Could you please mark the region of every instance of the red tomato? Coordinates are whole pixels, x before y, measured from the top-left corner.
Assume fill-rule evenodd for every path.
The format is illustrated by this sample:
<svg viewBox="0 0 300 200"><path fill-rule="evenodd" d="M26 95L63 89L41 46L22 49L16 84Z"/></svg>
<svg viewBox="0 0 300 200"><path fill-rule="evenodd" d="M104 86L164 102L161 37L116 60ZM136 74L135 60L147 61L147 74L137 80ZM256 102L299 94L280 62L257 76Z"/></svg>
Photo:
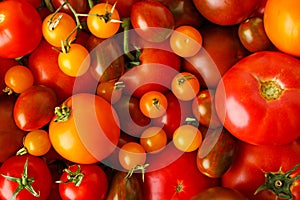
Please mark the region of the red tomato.
<svg viewBox="0 0 300 200"><path fill-rule="evenodd" d="M288 55L277 52L257 52L243 59L234 65L223 77L216 91L215 100L217 114L227 130L236 137L243 141L254 144L285 144L299 138L300 118L299 119L300 105L299 99L300 97L300 61Z"/></svg>
<svg viewBox="0 0 300 200"><path fill-rule="evenodd" d="M133 4L132 7L130 17L131 23L135 31L144 39L148 41L155 42L161 42L167 39L170 35L175 26L175 22L174 17L171 11L163 4L159 2L153 1L140 1Z"/></svg>
<svg viewBox="0 0 300 200"><path fill-rule="evenodd" d="M87 199L92 200L97 200L104 199L106 194L108 190L108 181L105 173L102 168L94 164L89 165L72 165L65 169L59 180L59 192L62 200L68 200L70 199L83 200Z"/></svg>
<svg viewBox="0 0 300 200"><path fill-rule="evenodd" d="M299 168L293 170L293 168L297 163L299 167L300 159L300 141L274 147L275 146L258 145L260 146L239 142L236 153L230 169L222 176L222 184L224 187L231 188L238 190L244 194L250 199L265 199L269 200L282 199L293 199L297 200L300 199ZM255 191L271 177L274 179L269 179L269 182L264 189L255 195ZM275 191L281 193L281 198L276 197L274 193ZM292 180L294 176L296 178ZM288 172L289 170L293 171Z"/></svg>
<svg viewBox="0 0 300 200"><path fill-rule="evenodd" d="M77 0L68 0L69 3L72 7L77 13L86 13L88 10L88 6L87 1ZM58 8L67 1L64 0L53 0L49 1L51 2L54 8L54 9L58 9ZM60 11L65 12L71 15L73 15L72 11L70 9L67 5L64 5L61 9Z"/></svg>
<svg viewBox="0 0 300 200"><path fill-rule="evenodd" d="M145 175L145 180L142 185L144 190L144 197L146 200L163 199L189 199L203 190L213 186L217 186L219 181L218 179L212 179L207 177L199 172L196 165L196 152L180 153L172 147L168 145L168 148L166 148L162 151L154 155L151 160L148 160L149 166ZM174 156L177 157L172 163L166 164L167 160L174 159Z"/></svg>
<svg viewBox="0 0 300 200"><path fill-rule="evenodd" d="M210 21L215 24L224 25L232 25L237 24L243 21L249 17L254 13L260 4L261 0L245 0L241 2L240 0L217 0L213 1L207 0L193 0L194 3L199 12L206 18Z"/></svg>
<svg viewBox="0 0 300 200"><path fill-rule="evenodd" d="M199 193L190 200L226 200L247 200L249 199L242 194L242 193L237 190L229 188L222 187L218 186L220 187L212 187L204 190Z"/></svg>
<svg viewBox="0 0 300 200"><path fill-rule="evenodd" d="M53 90L47 86L39 85L34 85L19 95L16 101L14 108L14 119L17 126L22 130L26 131L30 131L41 128L49 123L54 114L54 109L57 104L57 99L55 94Z"/></svg>
<svg viewBox="0 0 300 200"><path fill-rule="evenodd" d="M87 93L78 93L68 98L61 106L56 108L56 116L50 121L49 128L49 134L52 145L54 148L61 156L70 161L81 164L88 164L95 163L103 159L113 152L113 151L117 145L120 135L119 121L116 113L112 106L104 99L96 95Z"/></svg>
<svg viewBox="0 0 300 200"><path fill-rule="evenodd" d="M4 78L5 80L5 74L9 68L13 67L11 66L19 65L20 63L14 59L12 59L4 58L0 57L0 67L1 65L0 70L0 95L5 94L5 95L7 94L3 92L3 90L6 86L5 82Z"/></svg>
<svg viewBox="0 0 300 200"><path fill-rule="evenodd" d="M51 184L52 180L50 171L48 167L44 161L40 158L34 156L28 155L21 156L15 156L11 157L4 162L0 169L0 174L3 176L0 176L0 195L1 199L13 199L13 194L16 194L16 200L22 200L24 199L29 200L35 200L39 199L42 200L46 200L50 193ZM18 187L22 187L20 191L16 192ZM15 180L9 180L11 176ZM21 181L26 185L20 185ZM28 190L30 187L31 191Z"/></svg>
<svg viewBox="0 0 300 200"><path fill-rule="evenodd" d="M23 56L32 52L38 45L42 37L42 22L38 12L34 7L25 1L9 0L11 1L4 1L0 3L0 57L11 58L15 58ZM14 13L18 13L17 15Z"/></svg>
<svg viewBox="0 0 300 200"><path fill-rule="evenodd" d="M265 7L264 14L264 25L266 33L268 37L277 48L286 53L296 56L300 56L300 49L298 44L300 41L300 24L299 26L300 14L297 9L300 5L300 2L296 0L268 0Z"/></svg>

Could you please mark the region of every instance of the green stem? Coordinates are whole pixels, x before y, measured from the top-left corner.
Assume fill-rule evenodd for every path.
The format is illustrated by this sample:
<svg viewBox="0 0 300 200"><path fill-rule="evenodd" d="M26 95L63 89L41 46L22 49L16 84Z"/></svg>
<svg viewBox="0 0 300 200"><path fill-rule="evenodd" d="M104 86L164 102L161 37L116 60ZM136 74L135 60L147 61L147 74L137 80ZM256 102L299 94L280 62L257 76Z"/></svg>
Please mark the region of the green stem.
<svg viewBox="0 0 300 200"><path fill-rule="evenodd" d="M148 164L138 164L134 166L128 173L125 178L130 178L135 171L140 170L141 170L142 176L142 180L144 183L144 176L146 168L150 165Z"/></svg>
<svg viewBox="0 0 300 200"><path fill-rule="evenodd" d="M123 35L124 33L124 38L123 49L126 56L132 61L136 61L136 57L132 55L130 51L129 50L129 37L128 33L130 26L130 18L126 18L121 21L123 21L122 26L123 30L124 28Z"/></svg>
<svg viewBox="0 0 300 200"><path fill-rule="evenodd" d="M90 9L94 6L94 4L93 0L88 0L88 4Z"/></svg>
<svg viewBox="0 0 300 200"><path fill-rule="evenodd" d="M71 110L68 106L64 105L61 106L63 107L56 107L54 112L56 116L55 120L53 121L58 122L64 122L68 120L71 114Z"/></svg>

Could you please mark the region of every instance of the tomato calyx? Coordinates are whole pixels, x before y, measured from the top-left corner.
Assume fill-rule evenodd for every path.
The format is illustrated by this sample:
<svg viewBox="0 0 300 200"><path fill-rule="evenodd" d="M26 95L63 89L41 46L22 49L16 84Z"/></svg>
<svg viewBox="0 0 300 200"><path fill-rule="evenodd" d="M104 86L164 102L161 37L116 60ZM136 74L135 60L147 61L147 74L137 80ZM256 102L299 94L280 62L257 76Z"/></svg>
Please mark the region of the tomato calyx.
<svg viewBox="0 0 300 200"><path fill-rule="evenodd" d="M176 193L179 193L183 191L183 181L178 181L178 182L175 189Z"/></svg>
<svg viewBox="0 0 300 200"><path fill-rule="evenodd" d="M82 182L83 179L85 175L81 170L81 169L80 165L77 165L77 168L75 172L74 172L69 169L63 169L65 170L62 170L68 174L67 179L66 181L61 181L63 180L56 181L56 183L61 183L65 184L68 183L72 183L77 187L79 187Z"/></svg>
<svg viewBox="0 0 300 200"><path fill-rule="evenodd" d="M187 81L187 80L195 78L194 77L190 75L186 75L182 77L181 76L178 80L177 78L177 84L180 85L181 85Z"/></svg>
<svg viewBox="0 0 300 200"><path fill-rule="evenodd" d="M183 124L187 125L191 125L197 127L198 127L199 123L197 119L194 117L186 117L186 118L183 123Z"/></svg>
<svg viewBox="0 0 300 200"><path fill-rule="evenodd" d="M10 95L14 93L14 91L9 87L5 87L2 91L8 95Z"/></svg>
<svg viewBox="0 0 300 200"><path fill-rule="evenodd" d="M259 88L261 96L266 100L269 101L275 100L279 99L282 94L283 94L284 90L280 84L276 81L272 80L270 81L268 81L260 82L260 88Z"/></svg>
<svg viewBox="0 0 300 200"><path fill-rule="evenodd" d="M273 191L276 195L278 197L284 199L293 199L293 196L291 190L294 181L300 179L300 175L293 177L289 176L300 166L300 164L296 164L294 167L285 173L284 174L280 168L278 172L269 172L265 173L265 177L266 179L265 183L258 188L255 192L254 195L258 193L263 190L269 190Z"/></svg>
<svg viewBox="0 0 300 200"><path fill-rule="evenodd" d="M68 120L71 114L71 110L70 107L63 104L61 107L57 106L59 107L55 107L55 111L54 112L56 116L56 119L55 117L54 122L64 122Z"/></svg>
<svg viewBox="0 0 300 200"><path fill-rule="evenodd" d="M14 193L13 192L12 200L15 200L17 195L18 195L20 191L21 191L24 189L28 190L32 195L36 197L40 197L40 193L35 191L31 184L34 182L34 178L32 177L28 177L28 159L26 159L26 163L25 161L23 172L21 178L14 177L2 174L1 174L5 179L18 183L18 186Z"/></svg>
<svg viewBox="0 0 300 200"><path fill-rule="evenodd" d="M135 171L140 170L141 170L142 176L142 180L144 183L144 177L146 168L150 165L146 163L147 164L139 164L135 165L132 169L128 171L127 175L125 176L125 180L126 179L130 178Z"/></svg>

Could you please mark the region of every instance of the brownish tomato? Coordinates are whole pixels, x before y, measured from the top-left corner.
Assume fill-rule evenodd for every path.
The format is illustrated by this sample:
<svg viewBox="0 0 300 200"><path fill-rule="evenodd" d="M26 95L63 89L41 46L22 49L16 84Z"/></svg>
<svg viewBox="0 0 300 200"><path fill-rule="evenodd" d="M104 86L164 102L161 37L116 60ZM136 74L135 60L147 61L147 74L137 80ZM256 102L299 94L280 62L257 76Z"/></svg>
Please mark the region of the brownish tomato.
<svg viewBox="0 0 300 200"><path fill-rule="evenodd" d="M248 200L248 198L239 191L234 189L224 187L220 187L220 186L218 187L214 187L206 189L202 191L192 198L191 200L231 200Z"/></svg>

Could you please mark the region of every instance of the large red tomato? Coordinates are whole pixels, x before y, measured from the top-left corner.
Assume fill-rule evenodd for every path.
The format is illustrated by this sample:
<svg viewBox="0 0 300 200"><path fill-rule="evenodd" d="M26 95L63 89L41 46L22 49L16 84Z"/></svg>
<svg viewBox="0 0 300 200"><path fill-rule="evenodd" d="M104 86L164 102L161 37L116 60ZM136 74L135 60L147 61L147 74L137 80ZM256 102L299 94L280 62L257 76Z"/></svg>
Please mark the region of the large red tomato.
<svg viewBox="0 0 300 200"><path fill-rule="evenodd" d="M0 3L0 57L11 58L15 58L23 56L33 51L38 45L42 37L42 22L39 14L35 8L31 5L25 1L19 1L12 0L8 1L4 1Z"/></svg>
<svg viewBox="0 0 300 200"><path fill-rule="evenodd" d="M246 195L250 199L261 200L259 199L270 200L278 200L274 192L281 195L279 199L289 199L300 200L300 189L299 178L300 169L298 168L300 161L300 143L295 141L295 142L285 145L275 146L258 145L252 145L241 142L238 143L236 154L231 167L222 177L222 184L224 187L236 189ZM262 189L259 193L259 190L254 194L257 189L263 185Z"/></svg>
<svg viewBox="0 0 300 200"><path fill-rule="evenodd" d="M267 51L255 53L241 60L233 66L230 70L226 72L218 86L215 97L216 109L220 119L224 121L225 128L235 136L243 141L254 144L286 144L300 137L300 119L299 115L300 109L300 61L288 55L278 52Z"/></svg>

